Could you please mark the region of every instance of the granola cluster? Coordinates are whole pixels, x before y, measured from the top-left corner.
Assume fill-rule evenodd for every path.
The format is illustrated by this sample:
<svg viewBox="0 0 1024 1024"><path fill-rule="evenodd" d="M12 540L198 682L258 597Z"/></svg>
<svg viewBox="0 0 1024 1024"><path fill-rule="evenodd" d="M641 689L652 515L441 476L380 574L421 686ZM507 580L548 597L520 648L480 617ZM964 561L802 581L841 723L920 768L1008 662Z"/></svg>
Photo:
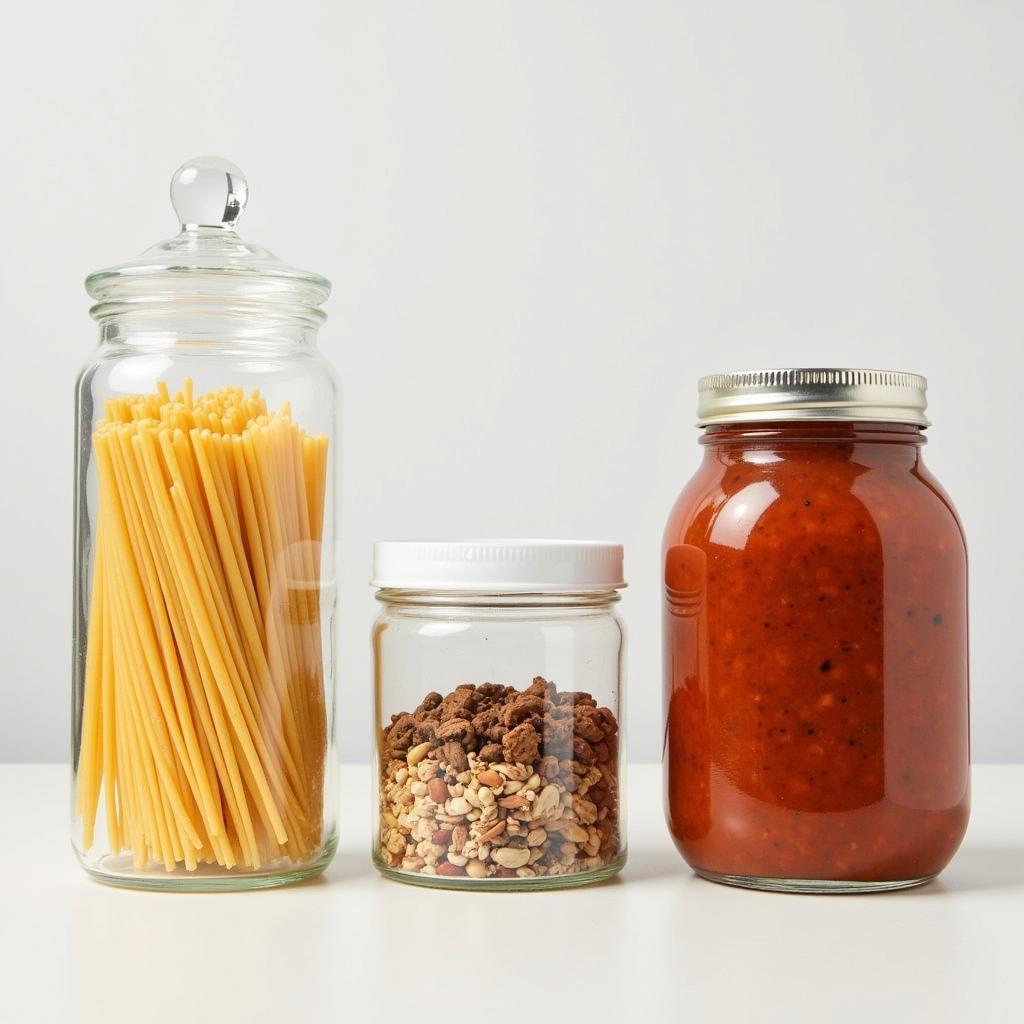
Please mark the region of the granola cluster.
<svg viewBox="0 0 1024 1024"><path fill-rule="evenodd" d="M590 693L558 691L555 685L538 676L526 690L493 684L463 684L444 697L430 692L413 712L396 715L381 737L381 858L393 868L428 875L511 878L566 875L598 869L613 861L619 852L617 755L618 723L610 709L598 707Z"/></svg>

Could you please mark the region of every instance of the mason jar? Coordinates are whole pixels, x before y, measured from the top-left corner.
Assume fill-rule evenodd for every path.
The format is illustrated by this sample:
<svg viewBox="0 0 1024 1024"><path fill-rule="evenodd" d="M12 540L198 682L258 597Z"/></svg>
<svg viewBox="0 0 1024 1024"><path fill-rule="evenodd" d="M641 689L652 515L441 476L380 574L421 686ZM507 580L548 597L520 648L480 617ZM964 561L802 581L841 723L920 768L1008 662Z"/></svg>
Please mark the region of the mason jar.
<svg viewBox="0 0 1024 1024"><path fill-rule="evenodd" d="M331 369L315 347L330 282L285 264L235 231L249 192L240 170L218 158L198 158L178 168L170 189L181 232L134 259L91 275L86 283L99 329L99 347L78 377L76 397L75 560L73 615L73 844L84 869L106 883L149 889L239 889L280 885L321 872L335 852L334 662L337 387Z"/></svg>
<svg viewBox="0 0 1024 1024"><path fill-rule="evenodd" d="M374 628L376 761L373 860L383 875L408 883L448 888L535 889L582 885L614 876L625 862L621 737L624 631L615 609L623 583L620 545L575 541L472 540L444 542L383 542L375 546L374 581L382 610Z"/></svg>
<svg viewBox="0 0 1024 1024"><path fill-rule="evenodd" d="M949 498L924 464L926 380L904 372L843 369L788 369L719 374L699 382L703 461L675 504L664 537L665 753L668 822L681 854L699 874L719 882L781 891L856 892L905 888L929 881L949 863L965 832L969 810L967 559L963 530Z"/></svg>

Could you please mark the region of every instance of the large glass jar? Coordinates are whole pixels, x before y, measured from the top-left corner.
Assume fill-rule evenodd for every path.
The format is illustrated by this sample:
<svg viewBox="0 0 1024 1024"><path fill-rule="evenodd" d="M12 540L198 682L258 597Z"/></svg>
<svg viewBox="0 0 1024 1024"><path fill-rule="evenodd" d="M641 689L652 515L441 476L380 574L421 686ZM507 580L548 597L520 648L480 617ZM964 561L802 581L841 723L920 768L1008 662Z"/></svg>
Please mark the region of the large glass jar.
<svg viewBox="0 0 1024 1024"><path fill-rule="evenodd" d="M703 463L678 498L664 540L667 817L682 855L698 873L713 880L757 888L815 892L895 889L927 882L949 862L965 833L969 804L967 564L963 531L950 500L922 462L925 380L912 374L853 370L781 370L719 375L700 381Z"/></svg>
<svg viewBox="0 0 1024 1024"><path fill-rule="evenodd" d="M336 492L333 472L337 399L333 373L314 345L329 282L281 263L266 250L242 240L234 229L247 199L247 182L235 166L215 158L199 158L179 168L170 189L182 231L133 260L88 277L100 347L78 378L73 639L73 843L88 873L107 883L150 889L235 889L278 885L322 872L336 847L333 738Z"/></svg>
<svg viewBox="0 0 1024 1024"><path fill-rule="evenodd" d="M622 800L621 718L624 633L615 608L622 582L622 548L612 544L546 541L384 542L375 548L375 581L382 610L374 628L376 763L373 859L383 875L410 883L451 888L536 889L588 884L618 873L626 857Z"/></svg>

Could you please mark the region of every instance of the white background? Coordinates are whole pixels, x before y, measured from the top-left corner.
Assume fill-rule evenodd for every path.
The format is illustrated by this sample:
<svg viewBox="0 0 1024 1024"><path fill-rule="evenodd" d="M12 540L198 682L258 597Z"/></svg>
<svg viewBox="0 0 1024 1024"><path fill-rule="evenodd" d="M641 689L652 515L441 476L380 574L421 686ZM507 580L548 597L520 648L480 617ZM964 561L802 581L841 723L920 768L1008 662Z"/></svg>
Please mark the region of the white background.
<svg viewBox="0 0 1024 1024"><path fill-rule="evenodd" d="M3 144L0 154L0 298L4 429L0 433L0 760L53 760L67 757L71 548L72 380L96 341L81 282L87 272L130 256L176 230L165 190L172 170L187 157L214 151L242 165L252 188L242 233L335 282L322 344L344 381L340 727L343 759L368 755L370 544L379 537L486 535L586 536L623 541L631 587L622 606L631 630L629 736L633 759L657 759L660 728L659 544L672 498L696 466L695 379L704 372L761 365L846 365L919 370L931 379L930 464L957 502L971 543L974 758L1024 761L1024 646L1021 642L1021 277L1024 231L1024 5L1008 2L540 3L126 2L20 5L0 36Z"/></svg>

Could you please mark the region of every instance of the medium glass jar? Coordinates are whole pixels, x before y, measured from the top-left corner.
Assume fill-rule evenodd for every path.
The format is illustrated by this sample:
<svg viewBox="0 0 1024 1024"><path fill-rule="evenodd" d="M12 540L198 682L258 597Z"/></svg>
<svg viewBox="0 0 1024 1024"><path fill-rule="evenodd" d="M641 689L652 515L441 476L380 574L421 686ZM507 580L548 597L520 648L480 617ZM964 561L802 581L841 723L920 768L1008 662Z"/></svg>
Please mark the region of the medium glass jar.
<svg viewBox="0 0 1024 1024"><path fill-rule="evenodd" d="M622 582L622 547L594 542L529 541L385 542L375 547L375 581L382 610L374 628L376 765L373 861L383 875L415 884L453 888L534 889L581 885L608 878L620 870L626 858L622 798L621 722L624 632L615 608Z"/></svg>
<svg viewBox="0 0 1024 1024"><path fill-rule="evenodd" d="M110 884L153 889L238 889L282 884L323 871L335 849L334 685L336 384L314 341L330 286L324 278L281 264L270 252L242 240L234 230L248 194L239 169L217 158L199 158L179 168L170 189L182 231L134 260L94 274L86 282L100 331L99 349L78 378L73 645L73 843L87 872Z"/></svg>
<svg viewBox="0 0 1024 1024"><path fill-rule="evenodd" d="M673 837L688 864L708 879L756 888L815 892L895 889L927 882L947 865L963 837L969 813L967 562L963 531L949 498L923 464L925 380L912 374L850 370L781 370L719 375L700 381L703 462L675 504L663 541L667 816Z"/></svg>

